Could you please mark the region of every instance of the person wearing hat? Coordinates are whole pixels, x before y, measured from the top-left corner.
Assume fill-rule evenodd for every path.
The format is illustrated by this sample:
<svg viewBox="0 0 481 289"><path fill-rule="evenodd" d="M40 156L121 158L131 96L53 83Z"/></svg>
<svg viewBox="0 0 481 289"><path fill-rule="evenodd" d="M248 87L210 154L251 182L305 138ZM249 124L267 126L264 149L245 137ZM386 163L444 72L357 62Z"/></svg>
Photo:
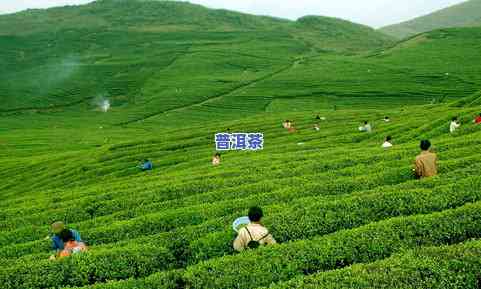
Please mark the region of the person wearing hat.
<svg viewBox="0 0 481 289"><path fill-rule="evenodd" d="M64 243L60 235L65 229L70 231L75 241L80 242L82 242L81 237L78 231L71 229L66 228L65 224L63 222L59 221L58 222L54 222L51 226L52 231L54 235L51 237L53 249L58 253L64 249Z"/></svg>

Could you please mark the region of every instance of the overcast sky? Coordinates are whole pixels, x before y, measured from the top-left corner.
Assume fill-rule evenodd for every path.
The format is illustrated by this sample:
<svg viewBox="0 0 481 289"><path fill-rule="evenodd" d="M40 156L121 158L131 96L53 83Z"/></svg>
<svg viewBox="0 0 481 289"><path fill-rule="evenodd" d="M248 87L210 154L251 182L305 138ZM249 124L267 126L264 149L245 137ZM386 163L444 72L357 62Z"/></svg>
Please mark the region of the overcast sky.
<svg viewBox="0 0 481 289"><path fill-rule="evenodd" d="M201 4L214 8L223 8L256 14L269 15L279 17L292 19L294 20L302 16L309 15L319 15L337 17L372 26L377 28L385 25L392 24L411 19L457 3L464 2L464 0L347 0L191 0L190 2ZM90 0L0 0L0 13L9 13L31 8L42 8L72 4L83 4L94 1Z"/></svg>

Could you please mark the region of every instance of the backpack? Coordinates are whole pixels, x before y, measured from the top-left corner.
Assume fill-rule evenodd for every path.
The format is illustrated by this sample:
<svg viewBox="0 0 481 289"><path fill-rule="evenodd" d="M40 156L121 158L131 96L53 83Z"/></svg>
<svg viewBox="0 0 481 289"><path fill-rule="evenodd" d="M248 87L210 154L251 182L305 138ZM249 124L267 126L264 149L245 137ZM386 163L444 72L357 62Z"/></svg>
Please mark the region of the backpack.
<svg viewBox="0 0 481 289"><path fill-rule="evenodd" d="M245 227L249 235L251 240L247 243L247 248L250 249L256 249L261 246L260 241L266 238L269 234L269 232L266 233L263 237L258 240L254 240L254 239L251 234L247 227Z"/></svg>

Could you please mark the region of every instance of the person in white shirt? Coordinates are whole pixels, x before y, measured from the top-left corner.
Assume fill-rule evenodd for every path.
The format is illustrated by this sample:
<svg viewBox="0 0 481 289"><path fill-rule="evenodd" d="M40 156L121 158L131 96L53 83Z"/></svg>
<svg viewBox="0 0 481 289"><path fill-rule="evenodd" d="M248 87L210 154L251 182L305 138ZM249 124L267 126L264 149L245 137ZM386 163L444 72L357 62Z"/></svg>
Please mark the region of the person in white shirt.
<svg viewBox="0 0 481 289"><path fill-rule="evenodd" d="M392 137L391 136L387 136L383 144L382 143L382 148L388 149L389 148L393 147L392 141Z"/></svg>
<svg viewBox="0 0 481 289"><path fill-rule="evenodd" d="M319 124L315 124L314 126L314 130L316 131L320 131L320 129Z"/></svg>
<svg viewBox="0 0 481 289"><path fill-rule="evenodd" d="M365 121L363 126L359 127L359 131L364 132L372 133L370 132L372 132L372 128L368 121Z"/></svg>
<svg viewBox="0 0 481 289"><path fill-rule="evenodd" d="M390 119L387 115L384 119L385 122L390 122Z"/></svg>
<svg viewBox="0 0 481 289"><path fill-rule="evenodd" d="M454 117L451 122L450 125L450 133L454 133L460 126L460 122L459 124L458 119L457 117Z"/></svg>

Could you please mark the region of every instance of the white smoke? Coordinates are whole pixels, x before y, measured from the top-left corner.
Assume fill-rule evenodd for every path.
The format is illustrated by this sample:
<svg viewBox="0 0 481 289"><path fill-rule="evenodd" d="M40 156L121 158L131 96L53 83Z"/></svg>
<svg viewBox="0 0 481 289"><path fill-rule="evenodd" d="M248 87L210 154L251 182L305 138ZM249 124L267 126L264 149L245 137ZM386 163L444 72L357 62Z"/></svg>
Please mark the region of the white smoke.
<svg viewBox="0 0 481 289"><path fill-rule="evenodd" d="M109 99L103 96L99 96L94 99L93 104L96 107L101 111L103 112L107 112L109 111L111 107L111 103Z"/></svg>
<svg viewBox="0 0 481 289"><path fill-rule="evenodd" d="M104 99L106 100L103 100L100 106L102 111L105 112L107 112L110 108L111 104L110 106L110 101L108 99Z"/></svg>

